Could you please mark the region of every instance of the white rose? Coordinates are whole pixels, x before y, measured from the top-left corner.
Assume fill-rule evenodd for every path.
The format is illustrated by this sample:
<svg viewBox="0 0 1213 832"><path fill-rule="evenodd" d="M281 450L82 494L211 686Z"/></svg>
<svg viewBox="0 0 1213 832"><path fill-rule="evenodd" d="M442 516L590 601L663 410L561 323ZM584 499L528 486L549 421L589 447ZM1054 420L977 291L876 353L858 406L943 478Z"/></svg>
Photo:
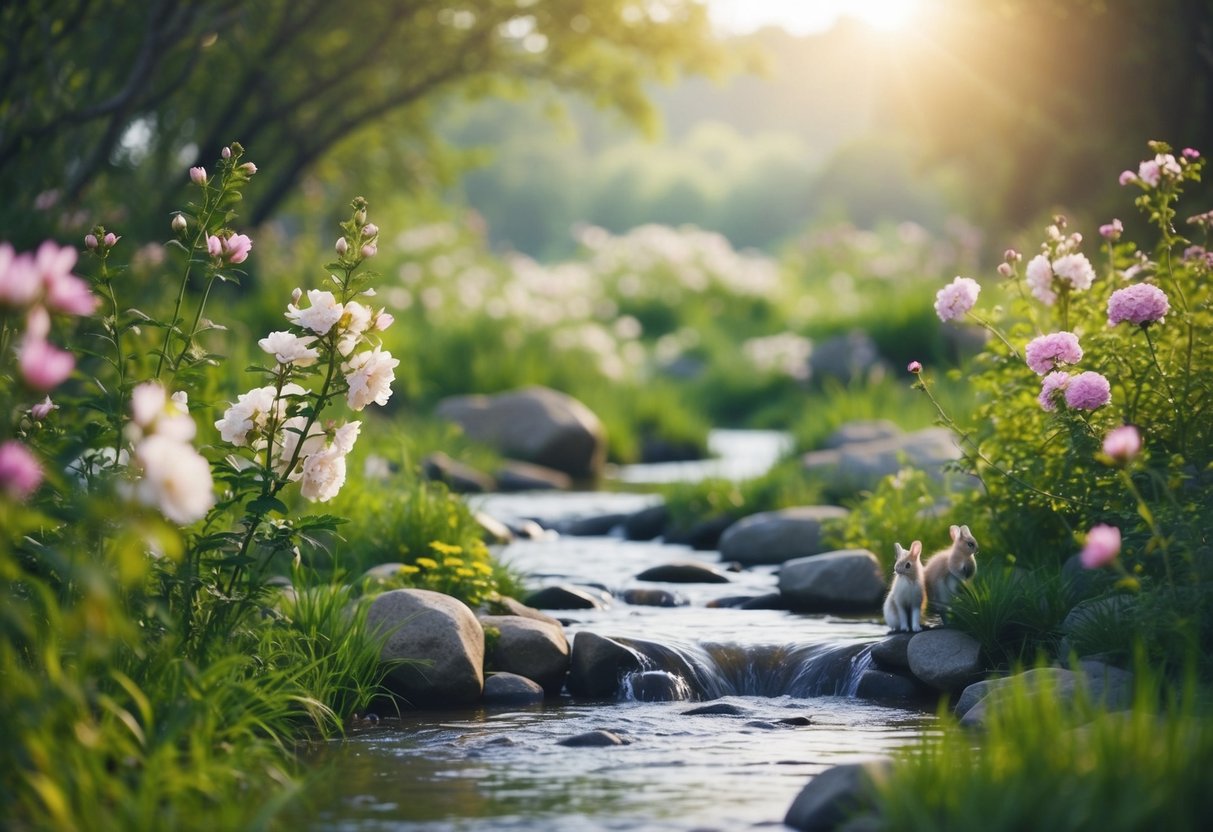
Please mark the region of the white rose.
<svg viewBox="0 0 1213 832"><path fill-rule="evenodd" d="M209 463L191 446L164 436L152 435L143 440L135 449L135 459L142 471L142 476L136 486L136 495L140 502L157 508L167 519L182 525L190 524L204 517L214 503L213 484Z"/></svg>
<svg viewBox="0 0 1213 832"><path fill-rule="evenodd" d="M303 497L313 501L325 502L335 497L344 483L346 475L346 456L336 448L331 446L319 452L309 455L304 461L302 469L302 479L300 490Z"/></svg>
<svg viewBox="0 0 1213 832"><path fill-rule="evenodd" d="M386 404L391 395L390 385L394 380L394 368L399 365L399 360L392 358L390 353L376 346L374 349L355 354L342 368L349 388L347 398L349 406L356 411L360 411L373 402L382 406Z"/></svg>
<svg viewBox="0 0 1213 832"><path fill-rule="evenodd" d="M292 303L288 305L286 316L292 323L323 336L341 319L344 311L343 305L337 301L332 292L317 290L308 290L307 295L310 306L302 309Z"/></svg>
<svg viewBox="0 0 1213 832"><path fill-rule="evenodd" d="M265 338L258 341L258 345L267 353L273 355L276 360L280 364L292 363L299 367L305 367L314 364L319 356L318 351L308 346L317 340L317 336L297 336L287 331L270 332Z"/></svg>

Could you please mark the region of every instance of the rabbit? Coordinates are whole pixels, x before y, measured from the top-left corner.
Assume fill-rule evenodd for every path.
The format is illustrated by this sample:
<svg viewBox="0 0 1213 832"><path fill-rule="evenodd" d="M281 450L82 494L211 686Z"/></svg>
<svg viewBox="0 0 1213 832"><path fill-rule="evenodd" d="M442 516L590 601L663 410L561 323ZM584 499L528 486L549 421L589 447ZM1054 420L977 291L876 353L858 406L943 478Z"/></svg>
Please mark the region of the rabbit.
<svg viewBox="0 0 1213 832"><path fill-rule="evenodd" d="M925 600L924 591L924 570L920 559L922 548L922 541L914 540L908 551L898 543L894 544L897 557L894 567L894 577L883 607L885 619L891 630L918 632L923 629L921 622Z"/></svg>
<svg viewBox="0 0 1213 832"><path fill-rule="evenodd" d="M952 547L933 554L927 561L924 568L924 583L928 605L933 612L941 612L949 603L963 582L970 580L975 575L977 566L975 556L979 545L966 525L952 525L949 530L952 541Z"/></svg>

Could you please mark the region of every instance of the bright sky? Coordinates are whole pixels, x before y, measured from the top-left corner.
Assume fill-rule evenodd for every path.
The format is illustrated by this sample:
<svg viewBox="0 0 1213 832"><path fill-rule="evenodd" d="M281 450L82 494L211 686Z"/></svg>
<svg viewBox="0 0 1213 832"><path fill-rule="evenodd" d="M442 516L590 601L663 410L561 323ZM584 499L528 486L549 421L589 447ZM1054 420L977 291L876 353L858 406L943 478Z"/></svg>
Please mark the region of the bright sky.
<svg viewBox="0 0 1213 832"><path fill-rule="evenodd" d="M792 34L803 34L827 30L841 17L845 15L857 18L879 29L894 30L910 23L923 0L706 0L714 21L722 31L730 33L744 33L769 25L781 26Z"/></svg>

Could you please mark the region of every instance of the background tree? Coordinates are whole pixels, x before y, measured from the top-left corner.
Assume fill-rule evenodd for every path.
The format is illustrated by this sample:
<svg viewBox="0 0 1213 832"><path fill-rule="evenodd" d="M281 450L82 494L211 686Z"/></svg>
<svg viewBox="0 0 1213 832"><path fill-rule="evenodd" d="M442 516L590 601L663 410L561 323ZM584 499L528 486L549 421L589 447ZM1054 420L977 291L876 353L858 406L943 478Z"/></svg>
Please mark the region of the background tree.
<svg viewBox="0 0 1213 832"><path fill-rule="evenodd" d="M291 192L301 176L341 142L390 117L394 138L423 149L430 141L428 108L444 95L518 91L525 82L574 92L643 126L654 118L643 84L651 79L718 69L723 52L709 34L704 8L690 0L638 4L623 0L403 0L342 5L321 0L198 0L194 2L115 0L25 0L0 8L0 186L9 197L0 211L9 238L21 244L46 231L46 220L30 208L54 209L65 233L95 219L107 194L135 207L100 218L131 225L165 220L186 167L214 157L221 146L238 138L264 168L247 192L243 216L254 225L267 218ZM86 218L72 216L84 204L95 212Z"/></svg>

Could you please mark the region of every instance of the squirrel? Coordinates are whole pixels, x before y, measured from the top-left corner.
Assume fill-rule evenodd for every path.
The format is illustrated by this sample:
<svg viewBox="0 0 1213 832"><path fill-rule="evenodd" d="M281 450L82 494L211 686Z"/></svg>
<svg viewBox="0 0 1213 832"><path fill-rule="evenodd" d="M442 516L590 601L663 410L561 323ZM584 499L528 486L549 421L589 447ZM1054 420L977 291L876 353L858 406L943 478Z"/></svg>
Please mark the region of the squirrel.
<svg viewBox="0 0 1213 832"><path fill-rule="evenodd" d="M896 559L892 584L884 603L883 610L886 621L891 630L918 632L922 630L921 622L925 600L924 591L924 569L920 559L922 548L922 541L914 540L908 551L895 541Z"/></svg>
<svg viewBox="0 0 1213 832"><path fill-rule="evenodd" d="M975 574L977 566L974 556L979 546L967 525L952 525L949 530L952 541L952 547L933 554L925 564L924 573L926 597L931 610L938 613L947 606L963 582L970 580Z"/></svg>

